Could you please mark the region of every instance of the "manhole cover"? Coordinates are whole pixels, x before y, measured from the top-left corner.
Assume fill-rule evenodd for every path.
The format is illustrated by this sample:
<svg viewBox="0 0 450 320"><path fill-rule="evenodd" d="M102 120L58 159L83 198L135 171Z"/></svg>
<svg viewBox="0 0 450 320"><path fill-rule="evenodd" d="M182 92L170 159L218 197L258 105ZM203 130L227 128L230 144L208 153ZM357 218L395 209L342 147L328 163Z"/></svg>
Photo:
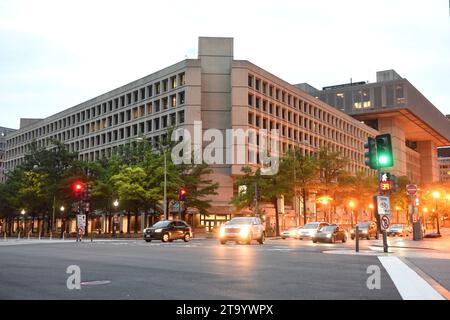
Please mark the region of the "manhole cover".
<svg viewBox="0 0 450 320"><path fill-rule="evenodd" d="M89 281L81 282L81 285L91 286L95 285L99 285L108 284L112 282L108 280L100 280L98 281Z"/></svg>

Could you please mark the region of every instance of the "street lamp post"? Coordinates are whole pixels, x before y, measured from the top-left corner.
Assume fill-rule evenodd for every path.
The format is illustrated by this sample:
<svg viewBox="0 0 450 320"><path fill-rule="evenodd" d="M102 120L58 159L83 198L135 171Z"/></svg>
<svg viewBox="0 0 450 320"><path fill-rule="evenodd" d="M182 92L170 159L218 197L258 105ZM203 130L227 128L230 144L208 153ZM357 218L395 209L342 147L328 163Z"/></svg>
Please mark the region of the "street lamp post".
<svg viewBox="0 0 450 320"><path fill-rule="evenodd" d="M349 206L351 209L351 222L352 228L354 224L353 223L353 218L354 212L353 210L355 205L356 204L352 201L349 202Z"/></svg>
<svg viewBox="0 0 450 320"><path fill-rule="evenodd" d="M439 217L439 216L437 208L437 202L440 196L439 192L435 191L434 193L433 191L433 197L435 200L435 211L437 226L437 234L440 235Z"/></svg>
<svg viewBox="0 0 450 320"><path fill-rule="evenodd" d="M372 203L370 205L369 203L370 215L370 220L373 221L373 211L374 207Z"/></svg>
<svg viewBox="0 0 450 320"><path fill-rule="evenodd" d="M25 216L26 212L23 208L21 211L22 219L23 223L22 224L22 228L25 236L26 231L25 233ZM19 232L20 234L20 229Z"/></svg>
<svg viewBox="0 0 450 320"><path fill-rule="evenodd" d="M60 207L61 217L62 221L64 221L64 223L61 223L61 237L64 237L64 233L66 228L64 227L66 227L65 223L65 219L63 218L63 214L65 210L65 207L63 206Z"/></svg>
<svg viewBox="0 0 450 320"><path fill-rule="evenodd" d="M117 209L119 205L119 201L117 200L116 199L113 203L114 209L115 207L115 212L113 216L113 237L116 238L116 215Z"/></svg>

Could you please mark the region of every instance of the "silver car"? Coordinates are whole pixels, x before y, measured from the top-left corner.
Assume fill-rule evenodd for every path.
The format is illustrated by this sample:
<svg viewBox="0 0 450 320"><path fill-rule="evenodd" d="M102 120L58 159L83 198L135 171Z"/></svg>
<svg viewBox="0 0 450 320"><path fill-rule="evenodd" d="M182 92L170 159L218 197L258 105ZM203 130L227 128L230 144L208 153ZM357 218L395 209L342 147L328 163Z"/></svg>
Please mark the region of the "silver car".
<svg viewBox="0 0 450 320"><path fill-rule="evenodd" d="M251 244L252 240L257 240L261 244L263 244L265 240L265 228L260 219L256 217L237 217L232 219L228 222L220 227L219 234L219 240L221 244L226 244L227 241L232 240L238 243L243 242L247 244Z"/></svg>
<svg viewBox="0 0 450 320"><path fill-rule="evenodd" d="M412 231L411 227L405 224L394 224L386 231L388 236L409 236L410 233L412 233Z"/></svg>
<svg viewBox="0 0 450 320"><path fill-rule="evenodd" d="M297 234L297 238L301 240L306 239L311 239L317 232L319 230L324 227L330 225L326 222L312 222L305 224L303 227L299 228Z"/></svg>

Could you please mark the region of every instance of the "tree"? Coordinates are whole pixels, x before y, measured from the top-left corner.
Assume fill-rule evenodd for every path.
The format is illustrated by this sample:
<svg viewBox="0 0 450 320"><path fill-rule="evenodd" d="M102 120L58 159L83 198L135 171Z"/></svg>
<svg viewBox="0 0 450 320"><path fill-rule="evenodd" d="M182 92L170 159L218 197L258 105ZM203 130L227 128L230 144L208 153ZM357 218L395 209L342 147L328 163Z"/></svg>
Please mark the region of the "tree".
<svg viewBox="0 0 450 320"><path fill-rule="evenodd" d="M291 185L291 182L280 174L270 175L262 175L259 168L253 172L252 168L248 166L244 166L242 169L243 175L237 178L237 182L238 186L245 186L245 191L243 191L234 196L231 202L239 210L246 207L251 207L256 195L256 189L261 201L273 204L275 211L276 235L279 236L280 232L279 215L278 200L279 198L289 193ZM285 165L282 160L280 164L280 171L282 171Z"/></svg>
<svg viewBox="0 0 450 320"><path fill-rule="evenodd" d="M294 195L296 198L298 190L301 192L301 196L304 215L304 224L307 224L307 208L306 203L310 188L314 187L316 185L318 170L319 168L317 158L307 155L303 155L300 150L294 149L296 150L289 150L282 162L280 169L283 178L292 183L292 185L289 189L294 191Z"/></svg>

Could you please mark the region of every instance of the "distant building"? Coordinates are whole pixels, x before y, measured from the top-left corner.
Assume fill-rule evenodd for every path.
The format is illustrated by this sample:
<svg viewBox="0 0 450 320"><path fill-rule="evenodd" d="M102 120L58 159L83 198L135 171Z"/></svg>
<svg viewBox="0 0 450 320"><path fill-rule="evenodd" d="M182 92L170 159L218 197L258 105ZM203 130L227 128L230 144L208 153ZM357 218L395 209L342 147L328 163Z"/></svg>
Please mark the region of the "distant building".
<svg viewBox="0 0 450 320"><path fill-rule="evenodd" d="M0 183L6 182L5 181L6 177L5 176L5 164L4 162L5 160L6 142L7 135L17 130L14 129L2 127L0 127L0 128Z"/></svg>
<svg viewBox="0 0 450 320"><path fill-rule="evenodd" d="M446 147L440 148L438 148L438 157L439 165L440 181L443 182L450 182L450 146Z"/></svg>
<svg viewBox="0 0 450 320"><path fill-rule="evenodd" d="M377 83L359 82L325 87L320 90L304 83L296 86L341 111L346 113L372 127L382 133L391 133L394 152L394 167L388 171L399 176L407 176L414 183L439 181L439 167L437 157L437 147L450 145L450 126L447 118L414 87L407 79L403 78L393 70L377 72Z"/></svg>

